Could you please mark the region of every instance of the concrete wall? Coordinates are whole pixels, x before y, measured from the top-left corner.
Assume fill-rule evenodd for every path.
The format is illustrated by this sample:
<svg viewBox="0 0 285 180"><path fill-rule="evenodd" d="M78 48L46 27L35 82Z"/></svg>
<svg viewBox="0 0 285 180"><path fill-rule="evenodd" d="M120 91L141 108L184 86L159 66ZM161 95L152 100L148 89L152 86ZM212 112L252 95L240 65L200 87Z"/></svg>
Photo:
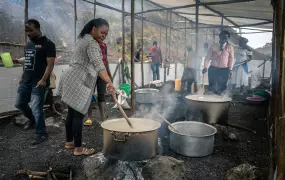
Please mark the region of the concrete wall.
<svg viewBox="0 0 285 180"><path fill-rule="evenodd" d="M17 89L18 83L21 77L22 71L22 67L8 68L0 67L0 112L10 111L15 109L14 106ZM152 81L152 73L150 63L146 63L144 66L144 77L145 85ZM135 63L135 82L141 87L141 67L140 63ZM57 77L56 82L58 84L61 73L69 66L67 65L59 65L54 67L54 71ZM171 63L169 76L166 77L166 80L175 80L175 65ZM249 63L249 71L254 67L256 67L264 61L254 60ZM265 66L265 77L269 77L271 69L271 62L267 62ZM183 71L183 65L178 63L177 70L177 78L181 78ZM118 72L114 80L114 85L119 88L119 79ZM110 68L113 75L113 73L117 64L110 64ZM164 70L162 67L160 70L161 79L163 82L164 76ZM205 80L204 82L206 86L208 84L207 75L205 75ZM263 66L260 67L261 73L261 77L263 73ZM56 94L56 88L54 92Z"/></svg>

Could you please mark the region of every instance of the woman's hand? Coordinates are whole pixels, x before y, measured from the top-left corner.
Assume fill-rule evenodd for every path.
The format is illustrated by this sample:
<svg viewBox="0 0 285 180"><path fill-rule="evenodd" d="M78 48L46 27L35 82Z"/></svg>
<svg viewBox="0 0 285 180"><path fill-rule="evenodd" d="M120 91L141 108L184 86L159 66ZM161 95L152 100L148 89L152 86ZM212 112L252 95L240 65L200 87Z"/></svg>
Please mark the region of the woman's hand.
<svg viewBox="0 0 285 180"><path fill-rule="evenodd" d="M115 88L111 82L109 84L108 82L106 86L108 91L108 92L113 93L115 93Z"/></svg>

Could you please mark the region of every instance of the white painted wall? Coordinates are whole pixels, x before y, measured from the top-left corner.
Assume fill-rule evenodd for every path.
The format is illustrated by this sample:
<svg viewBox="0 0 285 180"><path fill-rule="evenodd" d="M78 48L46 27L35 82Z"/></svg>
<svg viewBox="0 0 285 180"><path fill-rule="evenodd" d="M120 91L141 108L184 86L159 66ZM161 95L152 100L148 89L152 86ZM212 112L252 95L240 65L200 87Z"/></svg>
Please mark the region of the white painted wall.
<svg viewBox="0 0 285 180"><path fill-rule="evenodd" d="M145 63L144 66L144 83L147 84L152 81L152 76L151 63ZM141 64L139 63L135 63L135 83L139 86L143 85L142 84L141 71ZM54 67L54 73L55 73L57 78L56 81L56 85L58 86L59 79L61 74L68 66L69 65L59 65ZM174 80L175 78L175 64L171 64L169 74L170 75L166 77L167 82L169 80ZM181 78L183 73L183 68L184 70L183 64L178 64L177 67L177 78ZM117 71L117 73L114 79L114 83L113 81L115 87L119 87L119 71ZM113 74L117 65L112 63L111 65L110 63L110 70L112 74ZM164 76L164 69L162 68L160 68L160 78L163 82ZM57 90L55 88L54 92L56 93ZM130 64L128 64L129 68L130 70Z"/></svg>

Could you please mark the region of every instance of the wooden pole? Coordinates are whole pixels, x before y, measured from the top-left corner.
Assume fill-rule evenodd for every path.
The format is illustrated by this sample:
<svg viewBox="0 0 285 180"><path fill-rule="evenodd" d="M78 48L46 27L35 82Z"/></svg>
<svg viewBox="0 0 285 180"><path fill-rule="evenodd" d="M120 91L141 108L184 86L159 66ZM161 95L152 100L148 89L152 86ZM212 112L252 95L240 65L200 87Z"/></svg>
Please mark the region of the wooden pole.
<svg viewBox="0 0 285 180"><path fill-rule="evenodd" d="M166 68L168 56L169 51L168 53L168 29L166 26L166 47L165 45L166 49L165 54L166 54L165 58L164 69L164 82L166 82ZM168 13L169 15L168 10L166 14L167 20L168 22L168 15L169 17Z"/></svg>
<svg viewBox="0 0 285 180"><path fill-rule="evenodd" d="M24 11L25 15L25 22L24 22L25 24L28 19L28 0L25 0L25 7ZM24 33L25 35L25 44L27 42L27 38L26 33ZM25 29L25 25L24 23L24 27Z"/></svg>
<svg viewBox="0 0 285 180"><path fill-rule="evenodd" d="M172 13L170 10L170 18L169 16L170 20L170 24L169 27L170 25L169 32L169 38L168 45L169 55L169 59L173 58L172 57L171 54L172 56L171 51L171 42L172 28ZM169 75L170 67L170 61L168 64L167 75Z"/></svg>
<svg viewBox="0 0 285 180"><path fill-rule="evenodd" d="M76 40L77 38L76 33L76 29L77 15L77 4L76 0L74 0L74 42L76 45Z"/></svg>
<svg viewBox="0 0 285 180"><path fill-rule="evenodd" d="M135 100L134 102L135 97L134 90L135 86L134 81L135 77L134 68L134 43L135 39L134 34L134 22L135 0L131 0L131 112L134 113L135 111Z"/></svg>
<svg viewBox="0 0 285 180"><path fill-rule="evenodd" d="M142 12L141 25L142 25L141 28L141 46L142 52L141 63L141 67L142 83L142 88L144 85L144 70L143 63L144 65L143 61L143 57L144 59L143 54L144 56L143 51L144 53L143 49L144 41L144 35L143 37L144 33L144 23L143 18L143 14ZM144 7L143 9L144 5L143 7L144 0L141 0L141 9L143 13Z"/></svg>
<svg viewBox="0 0 285 180"><path fill-rule="evenodd" d="M122 74L122 83L125 83L124 75L124 71L125 57L125 25L124 27L125 21L125 0L122 0L122 61L121 66L122 72L121 70Z"/></svg>
<svg viewBox="0 0 285 180"><path fill-rule="evenodd" d="M285 60L284 37L284 33L285 23L284 25L285 18L284 7L285 9L285 4L284 0L277 0L275 10L276 10L275 25L275 31L276 51L277 83L278 87L276 95L277 105L276 107L277 111L275 119L278 123L277 124L277 180L284 180L285 178L285 111L284 109L285 105L284 101L285 93L284 80L285 82L285 65L284 60ZM281 8L283 5L283 9Z"/></svg>
<svg viewBox="0 0 285 180"><path fill-rule="evenodd" d="M94 0L94 20L96 16L96 0Z"/></svg>

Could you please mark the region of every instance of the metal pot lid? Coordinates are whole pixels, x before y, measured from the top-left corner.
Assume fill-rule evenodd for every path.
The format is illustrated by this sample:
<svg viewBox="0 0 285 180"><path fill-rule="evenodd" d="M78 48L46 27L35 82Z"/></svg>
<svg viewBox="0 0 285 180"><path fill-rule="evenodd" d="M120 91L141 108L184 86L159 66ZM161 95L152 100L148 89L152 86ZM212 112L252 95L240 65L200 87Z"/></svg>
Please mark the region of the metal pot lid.
<svg viewBox="0 0 285 180"><path fill-rule="evenodd" d="M228 97L224 96L212 95L189 95L185 97L186 99L194 101L205 102L230 102L232 99Z"/></svg>
<svg viewBox="0 0 285 180"><path fill-rule="evenodd" d="M153 120L148 119L136 118L129 118L133 126L133 128L132 128L129 126L124 118L119 118L121 119L116 119L104 121L101 125L101 127L105 129L110 131L123 132L142 132L153 131L159 128L162 125L158 122Z"/></svg>

